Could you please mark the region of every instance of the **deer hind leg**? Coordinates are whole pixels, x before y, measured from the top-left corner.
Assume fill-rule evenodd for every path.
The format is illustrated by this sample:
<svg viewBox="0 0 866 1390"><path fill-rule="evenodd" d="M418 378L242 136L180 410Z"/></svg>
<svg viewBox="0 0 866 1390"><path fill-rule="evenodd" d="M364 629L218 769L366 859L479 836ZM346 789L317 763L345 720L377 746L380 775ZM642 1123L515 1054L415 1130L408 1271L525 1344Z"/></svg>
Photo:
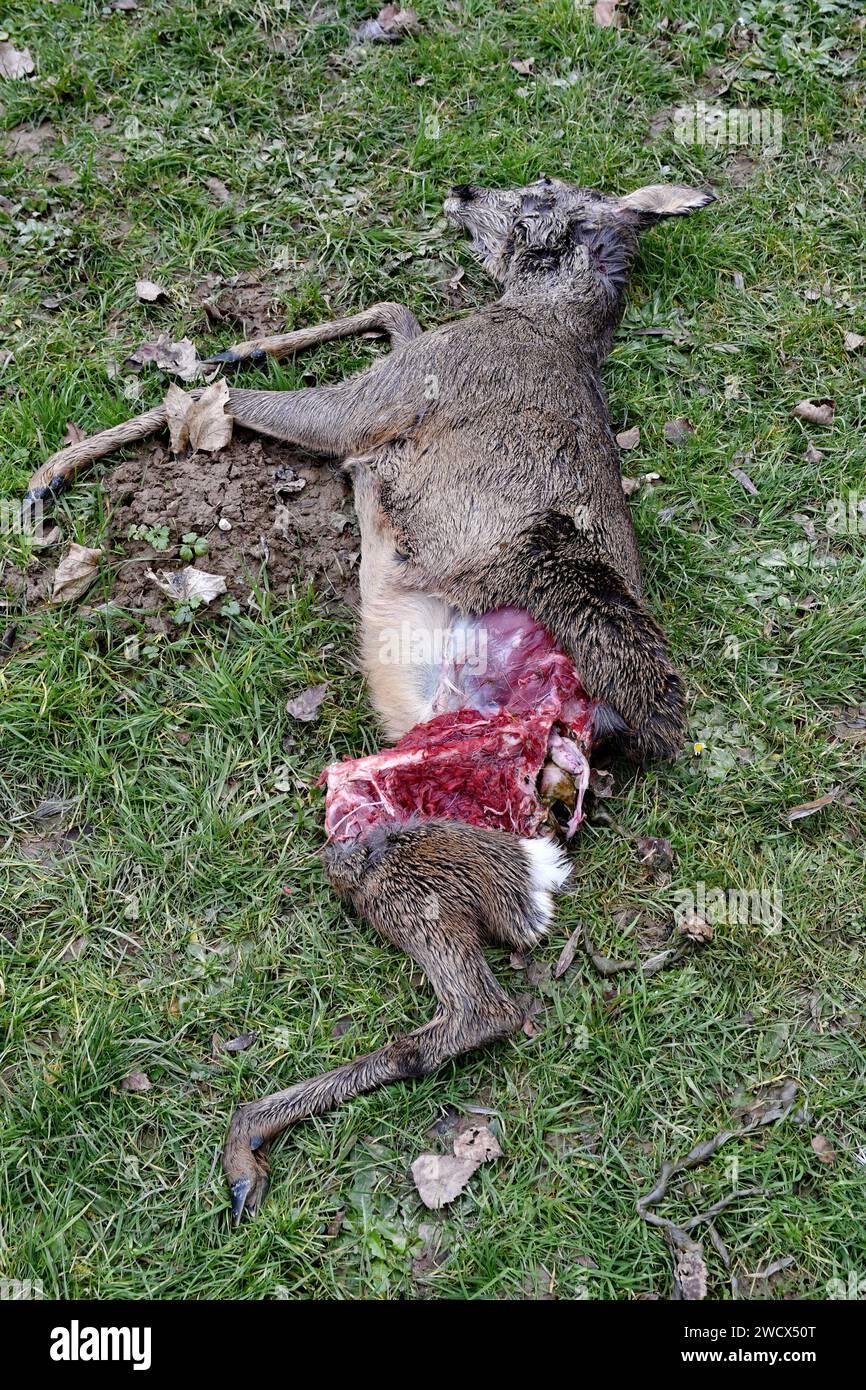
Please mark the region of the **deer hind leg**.
<svg viewBox="0 0 866 1390"><path fill-rule="evenodd" d="M325 852L325 868L336 891L371 921L386 938L406 951L426 973L439 1002L435 1016L429 1023L383 1047L320 1076L239 1108L232 1121L223 1157L235 1221L258 1210L267 1190L267 1148L289 1125L386 1083L425 1075L453 1057L518 1031L524 1012L497 982L484 958L482 945L491 940L531 945L546 928L550 905L538 896L552 885L543 889L518 836L446 822L381 826L363 840L332 845Z"/></svg>

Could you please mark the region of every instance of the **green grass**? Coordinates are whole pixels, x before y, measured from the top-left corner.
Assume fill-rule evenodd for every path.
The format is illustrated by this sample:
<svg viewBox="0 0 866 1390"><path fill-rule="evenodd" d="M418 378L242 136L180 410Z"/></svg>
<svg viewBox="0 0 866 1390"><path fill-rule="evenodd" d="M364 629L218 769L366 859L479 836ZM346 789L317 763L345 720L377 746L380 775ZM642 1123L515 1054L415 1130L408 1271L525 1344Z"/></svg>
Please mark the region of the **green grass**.
<svg viewBox="0 0 866 1390"><path fill-rule="evenodd" d="M692 734L707 750L641 776L621 772L614 812L634 833L669 836L676 856L670 884L649 881L630 844L608 829L587 829L575 854L580 894L565 900L541 962L552 963L578 920L612 957L635 949L614 913L627 903L670 918L677 891L698 886L779 892L782 924L721 923L705 953L648 980L618 977L616 999L581 956L561 982L545 984L538 1032L300 1126L274 1154L274 1185L261 1219L233 1232L215 1156L235 1104L341 1061L426 1018L431 1006L410 965L339 909L318 868L323 805L312 783L326 761L373 746L376 734L351 664L349 623L320 615L312 599L162 640L130 665L116 627L69 611L40 613L1 674L0 907L4 1021L1 1274L43 1280L47 1297L526 1297L628 1297L671 1293L671 1254L634 1211L661 1164L728 1124L736 1097L785 1076L800 1081L805 1109L677 1181L664 1213L685 1219L740 1186L767 1189L730 1207L716 1222L741 1279L779 1258L793 1261L759 1296L825 1298L828 1279L866 1276L863 744L833 736L839 708L866 701L866 536L826 533L827 504L864 490L864 359L843 350L843 331L864 331L862 35L855 0L634 5L622 34L594 28L589 7L553 0L419 2L423 33L391 47L351 48L352 26L376 6L140 0L136 13L103 13L100 4L8 2L2 26L38 63L36 80L2 83L0 125L52 123L64 145L7 165L0 213L3 265L0 488L14 498L72 420L90 431L134 413L108 368L154 328L195 335L191 289L204 274L252 269L279 288L287 325L307 323L387 298L405 300L428 325L449 315L446 280L463 265L467 307L492 291L441 221L441 198L455 181L522 182L543 170L615 191L664 180L713 184L719 204L645 238L626 320L605 373L616 429L639 422L643 438L623 467L663 477L634 500L652 600L690 685ZM440 1216L422 1209L408 1173L442 1107L480 1103L494 1109L505 1158L478 1171L466 1195ZM649 127L656 113L712 94L729 80L726 104L780 110L785 139L741 181L732 149L682 145ZM21 846L44 832L31 813L48 796L72 803L69 820L89 828L68 855L35 864ZM57 510L65 535L96 544L105 523L98 468ZM321 717L286 754L286 695L324 676L334 683ZM833 426L807 429L788 412L807 396L836 398ZM333 348L271 377L291 381L311 364L335 378L357 357ZM790 827L784 810L840 786L845 799ZM173 288L169 306L138 305L133 282L144 274ZM210 1037L253 1031L255 1046L213 1062ZM448 1256L425 1281L412 1266L426 1239ZM696 428L686 445L665 444L662 423L685 414ZM729 1277L707 1242L711 1296L728 1296ZM748 496L727 468L739 452L759 494ZM835 1145L835 1164L820 1163L809 1142L820 1133ZM132 1069L152 1077L147 1094L118 1089ZM236 196L219 206L204 187L216 175ZM60 160L79 172L74 184L49 178ZM21 562L21 540L5 534L2 554ZM634 333L664 324L689 341ZM146 377L141 409L164 388ZM296 789L275 788L287 761ZM533 56L530 78L509 65ZM825 458L806 461L808 437Z"/></svg>

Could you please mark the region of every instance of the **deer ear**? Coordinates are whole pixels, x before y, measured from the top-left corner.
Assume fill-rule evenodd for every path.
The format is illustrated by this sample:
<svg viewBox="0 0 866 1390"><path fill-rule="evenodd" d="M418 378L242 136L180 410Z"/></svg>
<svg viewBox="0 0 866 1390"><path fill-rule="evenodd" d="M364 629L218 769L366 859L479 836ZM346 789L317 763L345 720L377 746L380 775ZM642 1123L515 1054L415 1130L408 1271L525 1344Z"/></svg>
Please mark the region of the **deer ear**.
<svg viewBox="0 0 866 1390"><path fill-rule="evenodd" d="M617 209L620 214L640 225L648 225L659 219L674 216L682 216L704 207L715 200L715 195L707 190L699 190L677 185L655 185L641 188L617 200Z"/></svg>

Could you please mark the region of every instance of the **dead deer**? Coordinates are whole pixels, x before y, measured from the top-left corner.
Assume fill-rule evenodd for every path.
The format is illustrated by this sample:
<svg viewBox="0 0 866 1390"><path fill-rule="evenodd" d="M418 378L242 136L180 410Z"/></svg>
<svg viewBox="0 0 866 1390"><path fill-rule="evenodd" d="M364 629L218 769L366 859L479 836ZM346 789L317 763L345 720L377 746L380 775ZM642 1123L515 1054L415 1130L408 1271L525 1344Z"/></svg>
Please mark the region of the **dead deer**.
<svg viewBox="0 0 866 1390"><path fill-rule="evenodd" d="M265 354L280 356L331 338L378 329L390 334L391 352L339 384L292 391L230 390L230 411L239 424L311 451L340 458L352 479L361 531L361 647L372 701L391 740L431 718L437 663L384 663L378 659L384 633L403 624L420 633L446 629L461 617L513 610L545 629L572 664L593 704L595 729L634 761L676 756L684 730L684 691L661 629L644 604L637 546L599 372L621 316L639 232L666 217L688 214L712 201L712 193L674 186L652 186L615 198L544 176L520 189L457 187L444 204L450 222L469 231L474 251L502 290L496 302L425 333L403 306L383 304L355 317L234 348L219 360L237 362ZM491 973L481 948L491 941L526 950L540 938L551 916L551 895L567 876L568 864L556 843L448 819L381 821L355 838L333 840L325 852L325 867L335 890L423 968L439 1001L434 1019L414 1033L320 1077L240 1108L233 1119L223 1158L236 1218L258 1209L265 1191L267 1148L288 1125L387 1081L422 1075L451 1057L519 1028L522 1014ZM78 464L160 427L166 414L157 410L55 456L32 480L30 497L52 493Z"/></svg>

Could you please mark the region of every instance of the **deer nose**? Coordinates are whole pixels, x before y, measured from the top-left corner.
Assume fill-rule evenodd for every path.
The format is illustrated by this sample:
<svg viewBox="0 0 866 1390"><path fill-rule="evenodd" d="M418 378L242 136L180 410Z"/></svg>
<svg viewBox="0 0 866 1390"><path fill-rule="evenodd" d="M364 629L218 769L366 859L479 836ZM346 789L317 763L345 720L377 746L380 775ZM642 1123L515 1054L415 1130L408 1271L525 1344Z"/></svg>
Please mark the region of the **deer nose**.
<svg viewBox="0 0 866 1390"><path fill-rule="evenodd" d="M453 187L450 191L450 197L463 202L471 201L474 196L474 191L471 185L459 185Z"/></svg>

